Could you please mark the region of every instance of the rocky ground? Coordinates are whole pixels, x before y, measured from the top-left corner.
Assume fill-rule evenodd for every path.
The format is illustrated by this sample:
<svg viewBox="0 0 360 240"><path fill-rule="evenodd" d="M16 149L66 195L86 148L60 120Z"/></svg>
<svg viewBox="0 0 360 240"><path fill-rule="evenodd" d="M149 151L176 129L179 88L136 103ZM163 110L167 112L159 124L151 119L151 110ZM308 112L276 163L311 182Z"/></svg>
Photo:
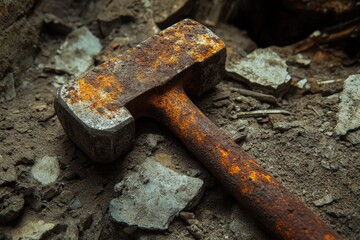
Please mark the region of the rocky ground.
<svg viewBox="0 0 360 240"><path fill-rule="evenodd" d="M321 44L294 54L310 41L279 47L261 48L243 31L229 23L231 18L219 14L204 16L205 6L211 6L208 1L200 1L195 5L189 1L128 1L28 1L5 2L0 21L2 25L0 72L0 85L0 239L246 239L274 239L252 216L235 201L206 169L179 141L172 133L151 119L136 120L136 138L133 150L113 163L105 164L94 163L69 140L56 116L53 105L57 89L73 77L81 74L89 68L121 53L183 17L192 17L209 25L226 43L228 55L225 78L217 87L200 97L193 99L197 106L291 192L298 196L318 215L345 239L360 239L360 150L360 64L357 53L350 54L344 43ZM359 38L354 37L348 44L359 43ZM233 14L234 5L229 4L229 13Z"/></svg>

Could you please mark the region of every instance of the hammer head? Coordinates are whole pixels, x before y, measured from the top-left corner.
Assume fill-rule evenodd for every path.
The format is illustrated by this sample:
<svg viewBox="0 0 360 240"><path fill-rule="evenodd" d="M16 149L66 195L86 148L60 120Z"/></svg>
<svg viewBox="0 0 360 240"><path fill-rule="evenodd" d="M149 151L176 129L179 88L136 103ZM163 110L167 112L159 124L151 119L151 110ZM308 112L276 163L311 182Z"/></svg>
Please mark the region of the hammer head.
<svg viewBox="0 0 360 240"><path fill-rule="evenodd" d="M120 55L90 70L82 76L66 84L58 91L55 103L55 110L62 125L69 138L73 141L89 156L95 161L104 162L112 161L131 149L134 141L135 131L134 118L125 106L146 93L160 87L175 81L182 81L187 92L194 95L200 95L221 81L226 57L225 45L217 36L204 26L190 19L185 19L159 33Z"/></svg>

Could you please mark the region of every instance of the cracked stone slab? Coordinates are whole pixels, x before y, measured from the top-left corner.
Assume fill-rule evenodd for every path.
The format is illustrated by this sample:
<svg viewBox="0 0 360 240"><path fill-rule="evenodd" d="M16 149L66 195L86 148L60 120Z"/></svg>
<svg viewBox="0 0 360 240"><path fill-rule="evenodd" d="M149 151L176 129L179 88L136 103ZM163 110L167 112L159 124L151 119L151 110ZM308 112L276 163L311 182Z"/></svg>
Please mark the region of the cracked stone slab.
<svg viewBox="0 0 360 240"><path fill-rule="evenodd" d="M150 157L133 172L128 175L119 183L114 188L116 192L121 195L116 198L112 199L109 205L109 212L112 219L119 223L131 226L136 226L143 229L158 230L166 230L173 219L182 210L187 207L192 207L198 202L202 195L203 191L203 181L200 179L182 175L162 165Z"/></svg>
<svg viewBox="0 0 360 240"><path fill-rule="evenodd" d="M226 65L226 70L227 74L231 76L235 79L245 83L255 88L259 88L266 92L271 93L275 93L281 92L285 89L289 88L290 84L291 77L289 74L287 69L288 67L285 60L280 57L275 51L270 48L264 49L257 49L240 60Z"/></svg>
<svg viewBox="0 0 360 240"><path fill-rule="evenodd" d="M45 68L57 72L65 72L69 74L77 76L83 73L87 70L93 65L94 61L94 57L101 52L102 46L98 38L91 33L85 26L75 30L69 34L65 42L61 46L57 53L52 60L52 62Z"/></svg>
<svg viewBox="0 0 360 240"><path fill-rule="evenodd" d="M339 109L337 117L337 124L335 128L335 133L338 135L348 135L347 139L354 144L360 143L360 134L358 133L360 130L360 74L356 74L354 75L350 75L344 82L344 87L340 97Z"/></svg>

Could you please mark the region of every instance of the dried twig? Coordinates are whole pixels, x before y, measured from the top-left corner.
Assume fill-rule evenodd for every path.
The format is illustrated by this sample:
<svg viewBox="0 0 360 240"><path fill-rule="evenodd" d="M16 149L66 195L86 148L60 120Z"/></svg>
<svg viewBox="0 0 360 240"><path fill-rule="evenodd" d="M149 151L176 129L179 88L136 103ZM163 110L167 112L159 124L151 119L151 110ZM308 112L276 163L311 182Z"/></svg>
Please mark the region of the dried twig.
<svg viewBox="0 0 360 240"><path fill-rule="evenodd" d="M249 90L239 88L235 88L231 87L230 89L239 93L244 96L249 96L264 102L271 103L276 105L280 105L279 104L277 100L274 96L257 92Z"/></svg>
<svg viewBox="0 0 360 240"><path fill-rule="evenodd" d="M240 112L236 113L236 116L239 117L264 117L270 114L279 114L290 115L291 113L287 111L279 109L270 109L266 110L258 110L246 112Z"/></svg>

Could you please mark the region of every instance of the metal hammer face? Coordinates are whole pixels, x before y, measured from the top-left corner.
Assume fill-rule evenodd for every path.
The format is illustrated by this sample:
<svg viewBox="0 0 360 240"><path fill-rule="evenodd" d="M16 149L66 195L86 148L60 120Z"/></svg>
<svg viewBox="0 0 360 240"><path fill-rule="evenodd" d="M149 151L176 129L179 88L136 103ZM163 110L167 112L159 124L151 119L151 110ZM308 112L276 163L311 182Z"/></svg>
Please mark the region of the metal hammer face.
<svg viewBox="0 0 360 240"><path fill-rule="evenodd" d="M136 100L145 94L161 87L179 81L183 81L185 90L194 95L199 95L216 85L221 79L226 57L225 44L206 27L190 19L185 19L143 42L119 56L92 69L79 78L72 81L65 85L59 90L55 103L55 107L58 117L68 136L89 156L94 160L100 162L108 162L114 160L131 149L134 141L135 130L133 112L129 112L127 105Z"/></svg>

